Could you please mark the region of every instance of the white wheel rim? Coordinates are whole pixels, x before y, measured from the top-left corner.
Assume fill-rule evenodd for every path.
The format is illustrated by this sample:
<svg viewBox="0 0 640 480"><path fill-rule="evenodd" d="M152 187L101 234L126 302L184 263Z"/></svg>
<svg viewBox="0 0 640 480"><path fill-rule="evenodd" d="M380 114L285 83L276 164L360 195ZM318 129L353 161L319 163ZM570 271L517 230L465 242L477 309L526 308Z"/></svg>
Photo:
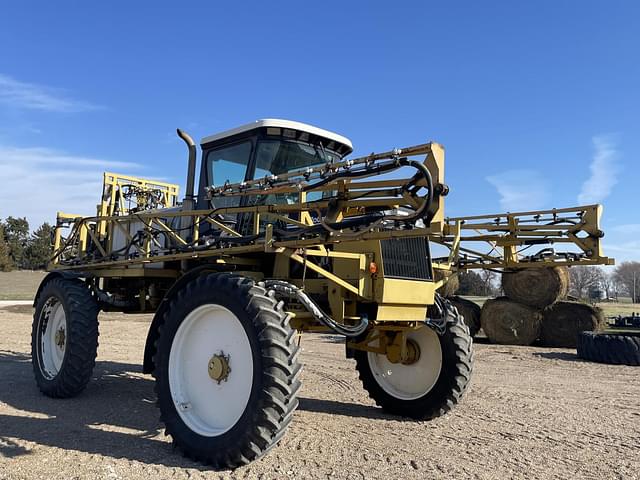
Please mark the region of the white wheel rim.
<svg viewBox="0 0 640 480"><path fill-rule="evenodd" d="M207 304L194 309L183 321L177 331L172 343L169 359L169 385L174 405L183 422L193 431L201 435L209 437L221 435L233 427L244 413L250 397L253 381L253 361L251 345L244 328L238 317L225 307L215 304ZM230 372L226 380L218 382L210 377L208 367L211 358L223 352L229 359Z"/></svg>
<svg viewBox="0 0 640 480"><path fill-rule="evenodd" d="M42 327L40 339L41 363L41 370L44 376L50 379L54 378L59 372L63 362L65 354L67 342L67 328L66 315L62 304L56 299L52 297L46 302L43 312Z"/></svg>
<svg viewBox="0 0 640 480"><path fill-rule="evenodd" d="M419 358L415 363L408 365L390 362L386 355L368 352L368 360L371 371L377 382L384 391L396 398L403 400L414 400L422 397L430 391L438 380L442 366L442 351L439 338L436 332L427 326L407 334L407 339L415 342L419 349Z"/></svg>

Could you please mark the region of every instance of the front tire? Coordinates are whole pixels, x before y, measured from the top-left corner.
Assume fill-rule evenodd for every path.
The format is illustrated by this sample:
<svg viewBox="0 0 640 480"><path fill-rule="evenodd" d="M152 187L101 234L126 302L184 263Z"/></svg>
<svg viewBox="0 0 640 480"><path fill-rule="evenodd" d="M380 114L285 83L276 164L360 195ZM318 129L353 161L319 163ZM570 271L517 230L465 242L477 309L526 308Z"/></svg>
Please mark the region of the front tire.
<svg viewBox="0 0 640 480"><path fill-rule="evenodd" d="M161 417L176 446L188 457L217 468L235 468L259 458L277 443L284 434L298 405L297 394L300 387L299 374L301 369L297 359L298 350L288 317L271 294L248 278L222 273L201 276L184 287L170 302L157 342L154 373Z"/></svg>
<svg viewBox="0 0 640 480"><path fill-rule="evenodd" d="M76 279L53 278L44 285L37 299L32 330L32 364L37 385L41 392L48 396L56 398L67 398L75 396L83 390L90 380L97 356L98 338L98 317L99 309L96 302L86 284Z"/></svg>
<svg viewBox="0 0 640 480"><path fill-rule="evenodd" d="M420 351L420 355L416 362L409 365L390 362L385 354L357 350L354 355L358 372L364 388L373 400L388 413L418 420L431 419L447 414L460 400L470 382L473 364L472 341L469 331L462 318L446 300L446 320L443 334L438 334L436 330L426 325L407 334L408 340L413 341Z"/></svg>

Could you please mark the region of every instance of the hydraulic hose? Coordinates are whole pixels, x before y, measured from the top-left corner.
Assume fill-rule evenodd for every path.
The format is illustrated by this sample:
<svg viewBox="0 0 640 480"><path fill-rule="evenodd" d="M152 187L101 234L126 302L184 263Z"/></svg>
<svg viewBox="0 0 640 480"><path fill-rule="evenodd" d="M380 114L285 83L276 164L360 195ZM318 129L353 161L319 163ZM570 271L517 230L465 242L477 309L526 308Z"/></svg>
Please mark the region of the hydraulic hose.
<svg viewBox="0 0 640 480"><path fill-rule="evenodd" d="M300 288L288 282L280 280L267 280L258 283L266 288L274 291L284 297L294 299L300 302L314 317L317 320L329 328L336 333L350 338L357 337L363 333L368 327L368 319L364 316L358 325L353 326L341 324L337 322L328 315Z"/></svg>

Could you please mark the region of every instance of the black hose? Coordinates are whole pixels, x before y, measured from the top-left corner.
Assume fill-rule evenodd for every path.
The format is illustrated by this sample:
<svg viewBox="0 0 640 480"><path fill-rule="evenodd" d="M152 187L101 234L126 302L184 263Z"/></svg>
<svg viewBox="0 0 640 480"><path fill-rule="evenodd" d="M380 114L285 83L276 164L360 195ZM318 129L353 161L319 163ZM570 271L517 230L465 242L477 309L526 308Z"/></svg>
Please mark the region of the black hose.
<svg viewBox="0 0 640 480"><path fill-rule="evenodd" d="M351 178L371 175L372 170L378 174L382 172L394 170L402 166L409 166L414 168L419 171L427 184L427 192L426 199L414 213L410 215L391 215L383 216L382 220L410 222L416 220L422 219L427 226L433 217L434 213L430 210L433 203L434 191L433 179L429 170L423 163L405 158L401 158L373 169L364 170L359 172L345 172L333 174L318 182L303 188L303 191L309 191L339 178ZM354 218L352 217L342 222L331 224L321 221L320 224L327 232L333 233L348 228L354 229L360 226L366 226L367 229L373 224L380 221L380 216L372 214ZM403 188L407 189L419 179L414 177L414 180Z"/></svg>
<svg viewBox="0 0 640 480"><path fill-rule="evenodd" d="M364 333L368 327L368 319L363 316L358 325L353 326L341 324L334 320L328 315L300 288L288 282L280 280L265 280L259 284L285 297L297 300L314 316L314 318L329 328L336 333L350 338L357 337Z"/></svg>
<svg viewBox="0 0 640 480"><path fill-rule="evenodd" d="M341 178L357 178L366 176L370 176L373 174L379 174L397 169L398 167L397 161L393 161L374 167L368 167L362 170L341 172L336 173L329 175L315 183L301 188L304 192L312 190L322 186L334 180Z"/></svg>

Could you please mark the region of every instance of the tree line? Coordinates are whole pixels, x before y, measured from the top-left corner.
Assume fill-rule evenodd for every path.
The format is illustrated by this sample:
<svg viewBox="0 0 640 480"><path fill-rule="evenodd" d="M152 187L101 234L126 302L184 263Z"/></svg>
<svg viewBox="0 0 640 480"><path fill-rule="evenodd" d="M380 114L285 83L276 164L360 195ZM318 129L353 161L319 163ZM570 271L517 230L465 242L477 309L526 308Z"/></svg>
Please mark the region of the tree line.
<svg viewBox="0 0 640 480"><path fill-rule="evenodd" d="M0 220L0 271L8 271L16 269L26 269L37 270L45 268L52 255L52 241L53 227L46 222L40 226L31 234L27 218L15 218L10 216L4 221Z"/></svg>
<svg viewBox="0 0 640 480"><path fill-rule="evenodd" d="M625 261L611 271L597 266L575 266L569 268L570 280L570 286L569 295L578 299L599 301L605 299L616 299L620 296L627 296L632 298L634 303L640 303L640 262L632 261ZM500 278L498 273L488 270L468 271L459 273L460 286L456 292L460 295L487 296L496 296L501 294Z"/></svg>
<svg viewBox="0 0 640 480"><path fill-rule="evenodd" d="M640 302L640 262L634 261L624 261L609 273L601 267L593 266L587 266L573 267L569 269L570 277L570 294L581 299L616 299L620 296L626 296L631 297L634 303Z"/></svg>

